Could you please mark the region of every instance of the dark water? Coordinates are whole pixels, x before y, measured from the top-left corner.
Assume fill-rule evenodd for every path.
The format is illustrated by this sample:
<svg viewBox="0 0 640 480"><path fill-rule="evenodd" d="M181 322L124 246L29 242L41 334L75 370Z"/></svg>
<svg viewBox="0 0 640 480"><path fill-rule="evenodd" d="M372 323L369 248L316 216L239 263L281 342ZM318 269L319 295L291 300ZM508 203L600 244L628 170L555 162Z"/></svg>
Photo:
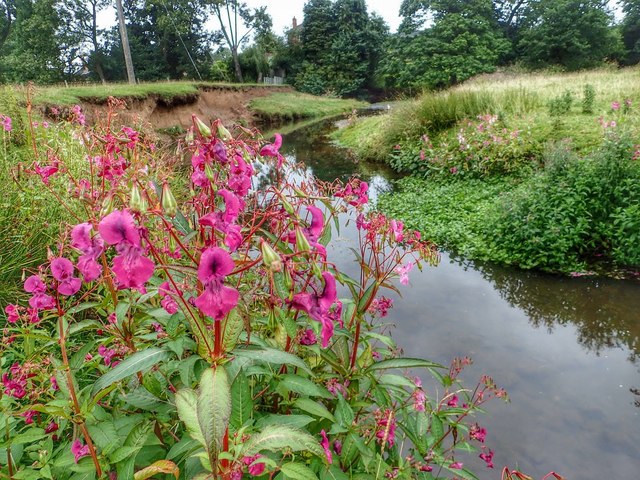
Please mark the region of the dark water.
<svg viewBox="0 0 640 480"><path fill-rule="evenodd" d="M403 299L397 299L388 319L397 326L393 335L407 356L418 356L446 364L457 356L471 355L475 364L465 372L465 382L470 388L483 373L491 375L499 386L506 388L511 398L508 405L496 400L487 404L488 413L477 420L488 429L487 443L496 453L494 460L497 470L487 470L475 456L463 459L483 480L500 478L499 467L507 465L539 478L553 469L569 479L640 479L640 398L633 392L640 388L640 283L631 281L563 278L488 265L456 262L443 253L441 265L410 273L411 285L403 288ZM392 190L392 173L380 165L356 164L343 151L332 146L326 135L333 127L331 122L323 122L285 134L283 152L306 164L310 172L324 180L345 179L355 173L370 182L374 193ZM330 258L348 273L356 270L348 248L355 241L355 230L352 224L344 227L329 252Z"/></svg>

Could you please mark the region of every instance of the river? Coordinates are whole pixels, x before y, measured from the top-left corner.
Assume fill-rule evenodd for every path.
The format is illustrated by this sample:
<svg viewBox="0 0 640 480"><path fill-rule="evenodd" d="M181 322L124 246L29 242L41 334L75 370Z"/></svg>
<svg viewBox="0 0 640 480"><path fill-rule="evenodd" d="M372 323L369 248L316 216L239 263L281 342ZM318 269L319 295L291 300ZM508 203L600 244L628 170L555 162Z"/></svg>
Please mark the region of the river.
<svg viewBox="0 0 640 480"><path fill-rule="evenodd" d="M455 260L443 252L440 266L412 271L410 285L404 288L387 319L396 325L393 336L406 355L426 358L448 365L454 357L471 356L475 363L463 375L466 386L474 386L477 379L485 372L508 391L511 401L507 404L495 399L487 405L488 415L482 415L476 420L488 430L487 443L495 452L495 470L487 470L476 456L464 458L465 463L483 479L499 479L501 467L507 464L539 479L552 469L569 479L638 479L640 472L640 379L640 283L635 281L583 278L572 279L496 266ZM333 121L323 121L285 133L282 153L306 164L309 172L323 180L346 179L354 173L369 182L373 199L381 192L392 190L394 174L383 166L354 162L344 150L334 147L326 136L335 126ZM330 258L349 274L356 270L348 248L356 240L353 224L344 226L329 251Z"/></svg>

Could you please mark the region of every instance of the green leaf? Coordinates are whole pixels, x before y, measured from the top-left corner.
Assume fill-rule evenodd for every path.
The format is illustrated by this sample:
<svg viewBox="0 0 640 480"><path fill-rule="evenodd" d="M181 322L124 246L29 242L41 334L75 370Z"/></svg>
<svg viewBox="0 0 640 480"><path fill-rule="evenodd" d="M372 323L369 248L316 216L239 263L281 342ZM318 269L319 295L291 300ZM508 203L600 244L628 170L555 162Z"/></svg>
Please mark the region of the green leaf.
<svg viewBox="0 0 640 480"><path fill-rule="evenodd" d="M318 478L312 470L305 465L301 463L291 462L293 463L288 463L281 466L281 470L285 477L285 479L289 478L295 480L318 480Z"/></svg>
<svg viewBox="0 0 640 480"><path fill-rule="evenodd" d="M231 413L231 394L228 376L223 366L206 369L201 377L196 406L197 416L198 422L204 436L206 448L211 452L220 450L222 445L222 440L228 426Z"/></svg>
<svg viewBox="0 0 640 480"><path fill-rule="evenodd" d="M230 424L237 430L245 424L251 417L253 409L253 401L249 382L242 369L237 376L231 387L231 405L232 403Z"/></svg>
<svg viewBox="0 0 640 480"><path fill-rule="evenodd" d="M236 309L233 309L227 317L223 327L224 336L223 337L223 346L225 351L229 351L235 348L239 337L244 327L244 323L242 318Z"/></svg>
<svg viewBox="0 0 640 480"><path fill-rule="evenodd" d="M254 435L244 443L241 453L242 456L251 456L265 450L276 452L280 451L286 448L293 451L308 451L324 459L324 452L320 445L319 440L307 433L289 426L283 425L272 425L267 427L261 432Z"/></svg>
<svg viewBox="0 0 640 480"><path fill-rule="evenodd" d="M114 449L121 442L117 434L115 427L112 422L106 421L108 422L103 422L93 425L87 425L87 428L90 434L91 438L103 454L107 454Z"/></svg>
<svg viewBox="0 0 640 480"><path fill-rule="evenodd" d="M256 423L256 428L261 429L268 425L287 425L296 428L303 428L310 423L315 422L314 418L307 415L290 414L286 415L273 414L269 414L258 419Z"/></svg>
<svg viewBox="0 0 640 480"><path fill-rule="evenodd" d="M330 392L325 388L316 384L310 380L301 376L293 374L282 375L281 380L279 385L291 391L302 395L322 397L323 398L333 398Z"/></svg>
<svg viewBox="0 0 640 480"><path fill-rule="evenodd" d="M193 439L199 442L202 446L206 448L206 444L203 432L197 418L197 395L195 391L191 389L183 389L176 394L175 398L178 416L182 422L184 422L188 432Z"/></svg>
<svg viewBox="0 0 640 480"><path fill-rule="evenodd" d="M310 374L312 373L307 364L300 358L292 354L280 350L264 347L257 348L247 348L237 349L233 351L235 355L251 359L255 361L277 364L279 365L286 364L301 368Z"/></svg>
<svg viewBox="0 0 640 480"><path fill-rule="evenodd" d="M418 368L422 367L427 368L446 368L439 364L426 360L414 358L394 358L381 361L373 364L367 368L366 373L373 371L396 368L404 369L407 368Z"/></svg>
<svg viewBox="0 0 640 480"><path fill-rule="evenodd" d="M135 353L127 358L96 381L92 390L93 395L94 394L114 383L138 372L153 367L170 356L170 353L160 348L152 347Z"/></svg>
<svg viewBox="0 0 640 480"><path fill-rule="evenodd" d="M323 404L319 403L307 398L298 398L294 403L294 407L304 411L318 417L325 418L333 422L337 421L334 417Z"/></svg>
<svg viewBox="0 0 640 480"><path fill-rule="evenodd" d="M377 282L373 282L366 290L363 295L358 302L357 310L360 315L364 314L373 294L377 291L378 286Z"/></svg>
<svg viewBox="0 0 640 480"><path fill-rule="evenodd" d="M321 480L349 480L349 476L347 476L341 469L334 465L331 465L329 468L321 472Z"/></svg>
<svg viewBox="0 0 640 480"><path fill-rule="evenodd" d="M351 407L342 395L338 395L338 403L337 407L335 411L335 416L339 424L347 428L351 427L355 417L354 413Z"/></svg>
<svg viewBox="0 0 640 480"><path fill-rule="evenodd" d="M25 432L10 438L10 445L24 444L27 443L31 444L47 436L43 428L31 428Z"/></svg>

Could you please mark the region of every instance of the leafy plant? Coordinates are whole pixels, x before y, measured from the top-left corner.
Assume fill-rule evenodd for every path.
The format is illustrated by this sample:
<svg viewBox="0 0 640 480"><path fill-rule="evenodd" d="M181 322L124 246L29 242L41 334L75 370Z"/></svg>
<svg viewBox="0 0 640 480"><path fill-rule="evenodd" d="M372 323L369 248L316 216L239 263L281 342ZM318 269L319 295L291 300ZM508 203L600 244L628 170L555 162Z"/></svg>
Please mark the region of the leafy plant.
<svg viewBox="0 0 640 480"><path fill-rule="evenodd" d="M367 208L367 184L358 179L329 185L310 179L294 184L288 174L292 168L280 154L281 136L269 145L241 126L230 132L218 121L209 127L196 119L181 148L191 155L190 193L183 197L172 192L175 159L159 158L141 133L129 128L112 130L115 102L102 128L73 127L85 146L83 171L68 169L64 150L56 160L58 169L36 150L32 170L61 205L80 203L80 210L68 209L70 224L45 262L23 282L29 306L13 303L5 307L7 322L0 345L3 395L0 399L0 472L8 477L66 479L171 477L189 479L238 479L244 475L301 478L397 477L429 479L436 468L440 476L474 478L458 458L484 444L486 432L473 418L487 399L507 395L484 375L475 389L464 388L457 378L469 359L455 360L449 369L427 360L401 357L392 339L379 331L378 321L392 305L380 292L406 285L411 268L438 262L437 249L401 224ZM328 260L327 251L339 213L346 211L357 218L359 241L355 254L362 273L351 279ZM405 373L409 368L428 372L441 394L426 395L433 390ZM258 163L270 180L262 190L250 190ZM481 456L491 467L493 453L485 448ZM338 298L337 284L342 284L345 297ZM76 123L82 118L80 109L74 109ZM401 449L410 442L409 456Z"/></svg>
<svg viewBox="0 0 640 480"><path fill-rule="evenodd" d="M593 85L587 84L584 88L583 94L582 105L582 113L589 114L593 113L596 94L595 89Z"/></svg>

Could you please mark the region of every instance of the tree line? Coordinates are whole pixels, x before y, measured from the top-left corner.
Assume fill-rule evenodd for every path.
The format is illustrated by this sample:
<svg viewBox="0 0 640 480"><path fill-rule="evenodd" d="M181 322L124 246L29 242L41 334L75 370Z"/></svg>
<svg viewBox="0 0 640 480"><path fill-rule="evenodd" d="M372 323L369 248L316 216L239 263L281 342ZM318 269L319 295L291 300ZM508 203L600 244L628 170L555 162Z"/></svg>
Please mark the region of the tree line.
<svg viewBox="0 0 640 480"><path fill-rule="evenodd" d="M264 75L282 75L298 89L312 93L356 96L384 90L411 90L445 87L506 65L518 64L526 68L557 68L571 70L595 67L608 61L627 66L640 62L640 0L619 0L621 18L614 18L611 1L597 0L402 0L399 12L402 20L397 32L392 34L382 18L368 10L365 0L308 0L304 7L304 18L281 35L275 35L267 8L251 9L240 0L123 0L136 76L139 80L192 79L234 81L261 81ZM110 6L111 0L0 0L0 82L123 81L126 77L118 27L100 28L99 16ZM207 28L215 19L216 29Z"/></svg>

